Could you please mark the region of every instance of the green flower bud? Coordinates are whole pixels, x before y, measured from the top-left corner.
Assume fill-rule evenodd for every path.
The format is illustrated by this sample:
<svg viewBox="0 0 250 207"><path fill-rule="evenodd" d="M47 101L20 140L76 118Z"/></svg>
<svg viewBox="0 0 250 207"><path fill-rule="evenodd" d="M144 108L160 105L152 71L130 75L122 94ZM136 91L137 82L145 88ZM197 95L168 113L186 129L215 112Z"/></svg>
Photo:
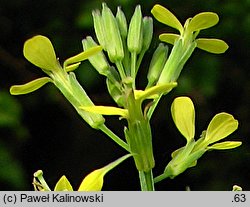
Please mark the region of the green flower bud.
<svg viewBox="0 0 250 207"><path fill-rule="evenodd" d="M103 23L102 17L99 10L95 10L97 11L93 11L92 14L94 23L94 27L96 35L97 38L100 44L103 48L105 51L106 49L105 32L104 26Z"/></svg>
<svg viewBox="0 0 250 207"><path fill-rule="evenodd" d="M193 52L197 44L194 42L189 43L186 47L185 45L184 47L182 39L178 39L174 44L174 46L167 61L159 78L158 83L159 84L172 82L177 80L182 70L184 65L189 58Z"/></svg>
<svg viewBox="0 0 250 207"><path fill-rule="evenodd" d="M143 45L142 47L144 51L148 50L149 47L151 43L153 35L153 19L150 17L144 17L143 20Z"/></svg>
<svg viewBox="0 0 250 207"><path fill-rule="evenodd" d="M105 3L103 3L102 16L103 25L105 29L105 37L106 49L108 53L109 59L110 57L111 62L115 62L114 63L123 59L124 58L124 54L123 45L119 28L116 19L109 8L107 6Z"/></svg>
<svg viewBox="0 0 250 207"><path fill-rule="evenodd" d="M102 115L88 112L85 111L80 109L81 106L94 106L94 104L84 90L77 80L74 73L72 72L66 76L62 74L54 74L54 78L53 76L54 83L57 87L67 99L74 107L80 116L92 127L96 129L97 129L102 125L104 124L105 120Z"/></svg>
<svg viewBox="0 0 250 207"><path fill-rule="evenodd" d="M108 68L110 67L103 52L101 51L92 56L88 58L89 61L96 70L101 74L106 76L107 74ZM90 48L97 46L97 43L92 39L93 38L89 36L85 38L87 39L83 39L82 42L84 50L85 51Z"/></svg>
<svg viewBox="0 0 250 207"><path fill-rule="evenodd" d="M155 51L151 60L148 73L147 75L148 83L148 87L149 87L155 84L158 80L165 64L167 59L168 50L168 46L164 46L163 42L162 44L161 42Z"/></svg>
<svg viewBox="0 0 250 207"><path fill-rule="evenodd" d="M122 38L126 38L127 37L128 27L126 18L124 13L121 9L121 7L119 7L118 6L117 11L116 17L120 32Z"/></svg>
<svg viewBox="0 0 250 207"><path fill-rule="evenodd" d="M127 40L127 44L128 48L131 53L134 52L137 54L139 54L142 48L143 40L143 23L141 9L140 5L138 5L135 10L130 22L129 27L128 35Z"/></svg>

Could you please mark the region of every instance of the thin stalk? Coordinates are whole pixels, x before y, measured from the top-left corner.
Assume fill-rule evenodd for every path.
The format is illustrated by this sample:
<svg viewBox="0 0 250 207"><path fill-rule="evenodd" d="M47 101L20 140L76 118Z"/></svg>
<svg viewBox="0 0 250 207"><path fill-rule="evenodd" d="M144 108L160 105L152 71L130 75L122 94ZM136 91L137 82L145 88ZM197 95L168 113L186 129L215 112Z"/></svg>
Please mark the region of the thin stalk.
<svg viewBox="0 0 250 207"><path fill-rule="evenodd" d="M118 61L114 64L116 64L117 68L122 80L126 78L126 74L125 73L124 68L121 61Z"/></svg>
<svg viewBox="0 0 250 207"><path fill-rule="evenodd" d="M120 146L126 150L126 151L130 152L128 144L125 142L110 130L107 126L103 124L99 129L103 132L108 136Z"/></svg>
<svg viewBox="0 0 250 207"><path fill-rule="evenodd" d="M162 96L161 94L158 98L154 99L153 103L149 109L147 113L147 116L149 120L150 120L154 111L160 100Z"/></svg>
<svg viewBox="0 0 250 207"><path fill-rule="evenodd" d="M135 89L135 85L136 73L137 72L136 69L136 62L137 56L136 52L132 52L131 55L131 76L134 82L133 83L133 89Z"/></svg>
<svg viewBox="0 0 250 207"><path fill-rule="evenodd" d="M152 170L148 171L150 172L139 171L139 175L141 188L142 191L152 191L156 190L154 188L154 183Z"/></svg>

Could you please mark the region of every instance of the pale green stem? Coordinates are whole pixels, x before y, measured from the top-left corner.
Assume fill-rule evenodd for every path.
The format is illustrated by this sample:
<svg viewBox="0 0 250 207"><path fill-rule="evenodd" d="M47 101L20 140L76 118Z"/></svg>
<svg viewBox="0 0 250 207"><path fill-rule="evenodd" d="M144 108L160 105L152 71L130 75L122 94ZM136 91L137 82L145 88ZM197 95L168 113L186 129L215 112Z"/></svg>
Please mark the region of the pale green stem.
<svg viewBox="0 0 250 207"><path fill-rule="evenodd" d="M158 98L154 99L153 103L149 109L147 113L147 116L150 121L151 118L153 113L156 108L156 107L158 104L162 96L161 94Z"/></svg>
<svg viewBox="0 0 250 207"><path fill-rule="evenodd" d="M128 144L126 143L120 138L111 131L107 126L103 125L98 128L108 136L120 146L126 150L126 151L130 152Z"/></svg>
<svg viewBox="0 0 250 207"><path fill-rule="evenodd" d="M117 68L122 80L126 78L126 74L125 73L124 68L121 61L118 61L114 64L116 64Z"/></svg>
<svg viewBox="0 0 250 207"><path fill-rule="evenodd" d="M133 80L133 89L135 89L135 85L136 73L136 62L137 56L136 52L132 52L131 55L131 76Z"/></svg>
<svg viewBox="0 0 250 207"><path fill-rule="evenodd" d="M156 190L154 188L154 183L152 170L148 171L150 172L139 171L139 175L141 188L142 191L152 191Z"/></svg>

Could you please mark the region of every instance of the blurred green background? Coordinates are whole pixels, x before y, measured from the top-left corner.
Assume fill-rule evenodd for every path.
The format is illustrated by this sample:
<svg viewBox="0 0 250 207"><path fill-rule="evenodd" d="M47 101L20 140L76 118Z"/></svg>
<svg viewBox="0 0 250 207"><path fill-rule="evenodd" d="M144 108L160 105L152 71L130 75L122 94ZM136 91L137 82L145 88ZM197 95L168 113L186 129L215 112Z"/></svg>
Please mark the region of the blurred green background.
<svg viewBox="0 0 250 207"><path fill-rule="evenodd" d="M22 54L22 48L25 40L37 34L48 36L53 42L57 55L61 61L81 51L81 40L88 35L93 35L93 29L91 13L92 9L101 8L101 0L83 1L85 0L1 0L0 7L0 121L0 190L32 190L32 181L33 173L39 169L43 170L48 183L52 188L58 179L65 174L76 190L85 175L95 169L103 166L123 155L124 151L109 139L100 133L89 128L78 116L69 104L53 85L48 85L32 94L15 97L9 95L9 87L14 84L21 84L42 76L42 72L26 61ZM146 0L106 0L108 5L115 13L117 5L121 5L128 18L130 18L137 4L141 4L144 16L151 15L150 11L154 4L159 3L173 11L182 23L189 17L203 11L214 11L220 15L220 23L216 26L200 33L200 37L214 37L224 39L230 46L229 50L223 55L213 55L197 49L191 59L187 64L179 80L179 86L160 102L152 121L153 140L156 163L154 171L155 175L159 175L170 160L171 152L184 145L185 140L178 132L171 119L169 106L176 96L183 95L191 96L196 108L196 137L205 129L214 114L224 111L233 114L240 124L238 130L228 138L232 140L240 140L244 143L240 148L224 151L213 151L205 154L199 161L197 166L188 170L173 180L166 180L156 185L156 190L184 190L188 186L193 190L231 190L234 184L240 185L244 190L250 190L250 88L249 74L250 64L249 58L250 34L250 0L212 0L208 1L198 0L164 0L160 1ZM114 105L106 91L104 78L99 76L95 70L90 67L89 63L85 61L77 71L77 77L96 104ZM107 174L103 190L140 190L137 172L131 158ZM140 87L145 86L148 60L159 42L158 34L172 30L154 20L155 35L150 49L145 58L139 74L138 83ZM121 123L117 121L117 117L107 117L107 125L122 137L123 128Z"/></svg>

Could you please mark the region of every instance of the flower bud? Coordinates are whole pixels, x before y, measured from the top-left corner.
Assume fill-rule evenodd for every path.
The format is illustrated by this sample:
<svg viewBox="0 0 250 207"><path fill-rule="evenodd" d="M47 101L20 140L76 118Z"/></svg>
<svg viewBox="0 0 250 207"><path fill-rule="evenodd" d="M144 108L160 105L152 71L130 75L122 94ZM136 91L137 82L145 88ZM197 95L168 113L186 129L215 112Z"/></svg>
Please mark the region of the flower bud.
<svg viewBox="0 0 250 207"><path fill-rule="evenodd" d="M127 36L128 28L127 21L125 15L121 9L121 7L118 7L117 10L116 19L119 27L120 33L122 38L126 38Z"/></svg>
<svg viewBox="0 0 250 207"><path fill-rule="evenodd" d="M122 60L124 57L124 53L122 41L119 28L116 19L109 8L107 6L105 3L103 3L102 16L103 25L105 29L105 37L106 49L108 53L109 59L110 57L111 62L116 62Z"/></svg>
<svg viewBox="0 0 250 207"><path fill-rule="evenodd" d="M143 20L143 44L142 46L144 51L148 50L149 47L151 43L153 35L153 21L151 17L144 17Z"/></svg>
<svg viewBox="0 0 250 207"><path fill-rule="evenodd" d="M147 77L148 81L148 87L149 87L155 84L158 80L165 64L167 59L168 50L168 46L164 46L163 42L162 44L161 42L155 51L151 60Z"/></svg>
<svg viewBox="0 0 250 207"><path fill-rule="evenodd" d="M110 66L109 65L103 52L101 51L92 56L88 58L89 61L96 70L101 74L106 76L107 75L107 71ZM89 36L85 38L87 39L83 39L82 42L84 50L84 51L90 48L97 46L97 43L93 40L91 36Z"/></svg>
<svg viewBox="0 0 250 207"><path fill-rule="evenodd" d="M95 10L97 11L93 11L92 14L94 23L94 27L96 35L97 38L100 44L103 48L105 50L106 50L105 33L105 31L103 23L102 17L99 10Z"/></svg>
<svg viewBox="0 0 250 207"><path fill-rule="evenodd" d="M138 5L135 10L130 22L129 27L128 35L127 40L127 44L128 48L131 53L134 52L137 54L139 54L142 48L143 40L143 25L141 9L140 5Z"/></svg>

